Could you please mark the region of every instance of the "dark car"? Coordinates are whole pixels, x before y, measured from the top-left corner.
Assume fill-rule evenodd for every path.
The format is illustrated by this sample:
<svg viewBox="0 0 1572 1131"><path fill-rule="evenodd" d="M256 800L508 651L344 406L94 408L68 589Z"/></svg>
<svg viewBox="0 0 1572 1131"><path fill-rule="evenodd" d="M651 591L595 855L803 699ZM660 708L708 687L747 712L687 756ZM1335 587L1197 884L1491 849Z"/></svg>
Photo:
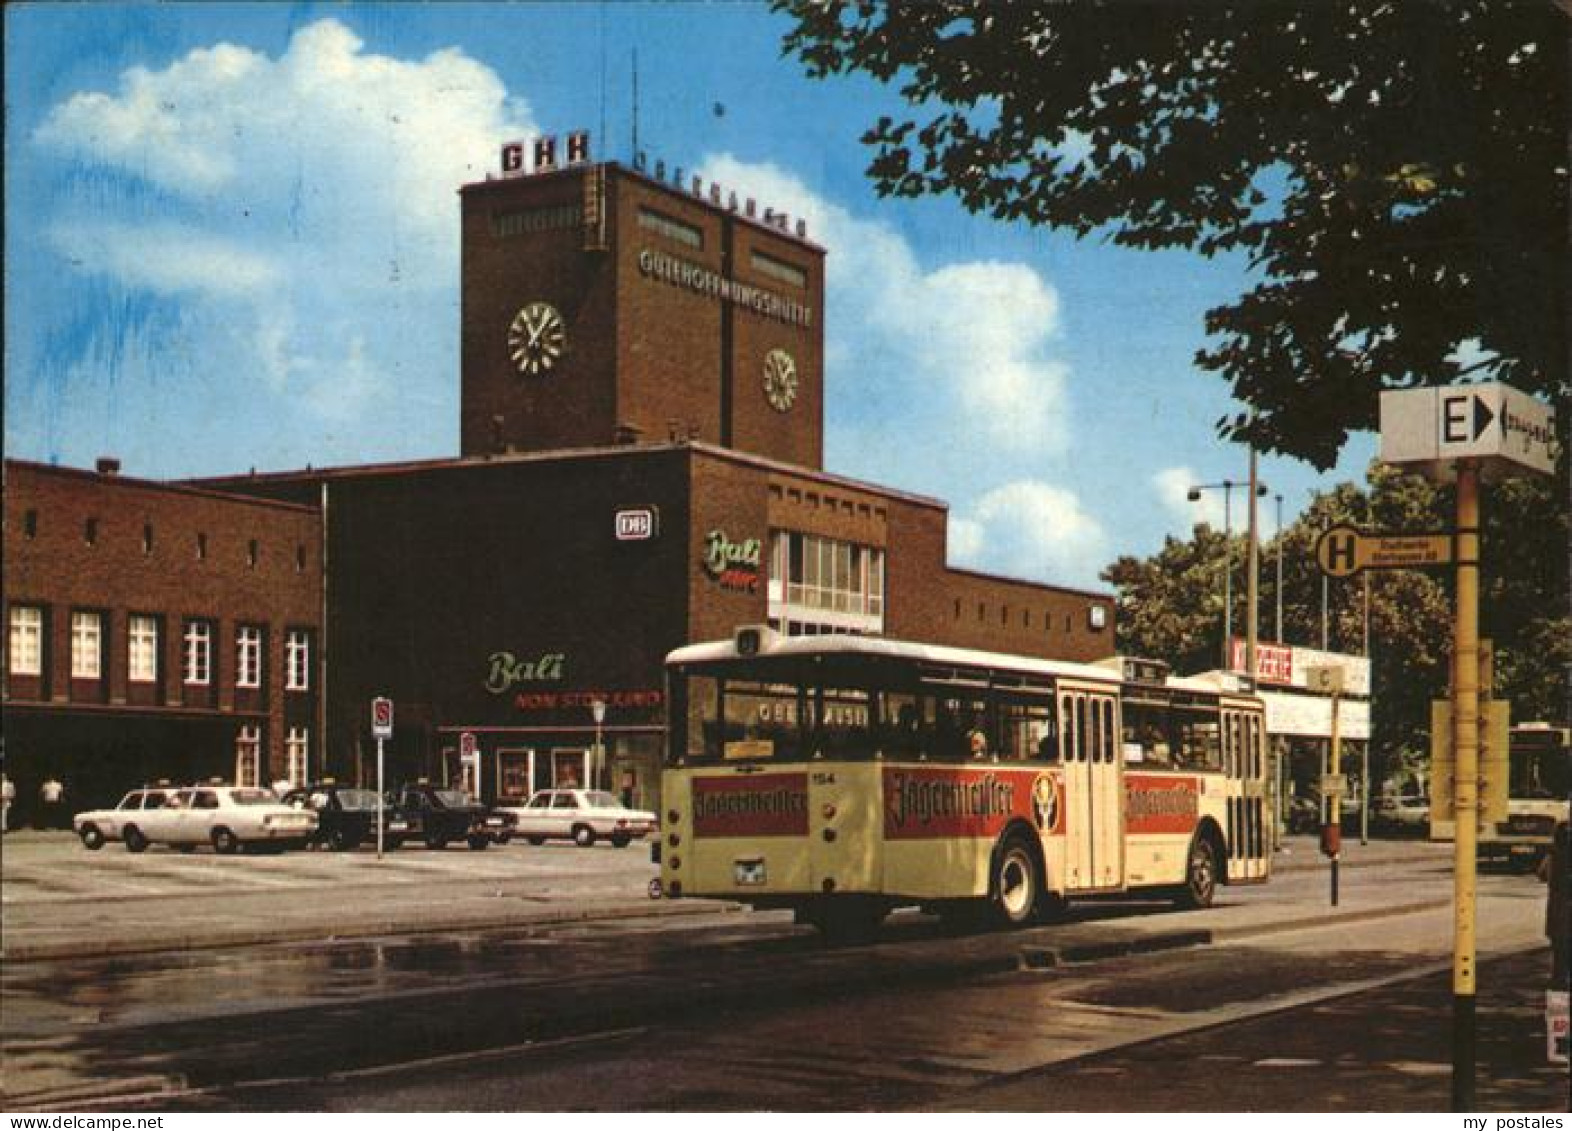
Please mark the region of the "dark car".
<svg viewBox="0 0 1572 1131"><path fill-rule="evenodd" d="M400 807L410 824L410 836L420 836L429 849L443 849L451 842L464 840L472 850L485 850L491 843L506 844L511 839L514 820L508 815L494 812L459 789L436 786L425 782L404 785L399 794Z"/></svg>
<svg viewBox="0 0 1572 1131"><path fill-rule="evenodd" d="M285 804L317 813L319 827L313 842L340 851L351 850L364 843L375 843L378 794L373 790L326 781L289 791L282 799ZM389 801L383 806L384 848L397 849L414 832L411 823L400 807Z"/></svg>

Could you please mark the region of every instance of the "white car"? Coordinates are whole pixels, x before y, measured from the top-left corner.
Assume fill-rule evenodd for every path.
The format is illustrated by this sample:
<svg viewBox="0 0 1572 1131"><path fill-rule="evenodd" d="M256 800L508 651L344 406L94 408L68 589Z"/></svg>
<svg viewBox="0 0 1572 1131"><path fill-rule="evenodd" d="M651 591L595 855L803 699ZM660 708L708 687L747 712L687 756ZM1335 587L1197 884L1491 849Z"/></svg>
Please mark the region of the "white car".
<svg viewBox="0 0 1572 1131"><path fill-rule="evenodd" d="M583 848L593 845L598 838L604 837L617 847L626 847L632 840L644 837L656 828L657 818L654 813L628 808L614 795L606 791L574 789L537 791L522 807L499 807L499 811L512 814L517 822L512 834L538 846L548 839L570 839Z"/></svg>
<svg viewBox="0 0 1572 1131"><path fill-rule="evenodd" d="M318 818L314 812L282 805L272 792L261 788L217 786L188 787L173 792L162 807L145 810L122 824L121 838L130 852L141 853L152 843L165 843L187 852L202 844L210 844L220 854L231 854L248 845L261 844L283 848L303 846L317 830Z"/></svg>
<svg viewBox="0 0 1572 1131"><path fill-rule="evenodd" d="M88 811L76 814L73 820L73 829L87 849L97 851L108 841L121 839L125 825L139 820L143 812L160 808L176 790L160 787L134 790L126 794L115 808Z"/></svg>

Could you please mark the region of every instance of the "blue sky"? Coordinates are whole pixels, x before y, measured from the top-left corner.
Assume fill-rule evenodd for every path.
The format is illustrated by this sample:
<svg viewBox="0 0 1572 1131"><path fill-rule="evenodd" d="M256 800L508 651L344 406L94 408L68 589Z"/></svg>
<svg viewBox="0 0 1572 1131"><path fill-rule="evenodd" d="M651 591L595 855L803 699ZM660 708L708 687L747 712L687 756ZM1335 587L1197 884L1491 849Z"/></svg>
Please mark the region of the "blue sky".
<svg viewBox="0 0 1572 1131"><path fill-rule="evenodd" d="M786 21L754 3L11 6L6 9L6 455L82 467L113 453L128 474L159 478L456 454L458 447L458 185L494 170L502 140L589 128L599 157L630 158L632 57L637 50L640 148L808 219L811 236L828 247L826 462L829 470L949 500L953 563L1061 584L1101 587L1096 572L1120 553L1148 554L1199 519L1222 525L1221 492L1187 503L1187 485L1245 476L1246 451L1216 439L1213 422L1236 409L1223 382L1192 367L1206 309L1238 293L1246 277L1238 260L1135 251L970 216L950 200L880 201L863 175L868 156L856 138L895 95L863 79L810 82L779 50ZM1357 436L1329 476L1294 461L1263 459L1262 472L1291 519L1315 489L1362 476L1375 442Z"/></svg>

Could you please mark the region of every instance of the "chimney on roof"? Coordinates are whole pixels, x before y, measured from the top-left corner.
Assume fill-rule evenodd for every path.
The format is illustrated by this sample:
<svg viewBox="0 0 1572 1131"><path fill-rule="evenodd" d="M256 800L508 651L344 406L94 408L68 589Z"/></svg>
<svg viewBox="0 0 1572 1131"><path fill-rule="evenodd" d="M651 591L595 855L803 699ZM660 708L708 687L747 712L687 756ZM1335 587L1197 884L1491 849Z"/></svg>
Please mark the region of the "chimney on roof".
<svg viewBox="0 0 1572 1131"><path fill-rule="evenodd" d="M117 475L121 469L121 461L117 458L105 456L97 458L96 465L97 474L107 476Z"/></svg>

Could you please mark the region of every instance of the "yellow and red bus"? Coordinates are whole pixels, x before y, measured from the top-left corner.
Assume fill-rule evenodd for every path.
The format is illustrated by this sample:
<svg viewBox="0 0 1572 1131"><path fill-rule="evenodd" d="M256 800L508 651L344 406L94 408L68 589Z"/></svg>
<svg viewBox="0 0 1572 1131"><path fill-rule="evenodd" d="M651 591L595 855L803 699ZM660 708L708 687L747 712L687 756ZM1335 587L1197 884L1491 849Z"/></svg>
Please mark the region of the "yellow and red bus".
<svg viewBox="0 0 1572 1131"><path fill-rule="evenodd" d="M863 636L781 636L764 627L746 627L731 640L683 647L668 656L669 750L663 778L659 892L667 897L719 897L763 908L788 908L826 934L865 935L894 907L914 904L947 917L986 912L1006 926L1035 922L1079 895L1155 891L1197 908L1211 903L1217 884L1263 882L1271 873L1263 708L1259 699L1199 680L1173 679L1159 663L1125 660L1083 665Z"/></svg>

